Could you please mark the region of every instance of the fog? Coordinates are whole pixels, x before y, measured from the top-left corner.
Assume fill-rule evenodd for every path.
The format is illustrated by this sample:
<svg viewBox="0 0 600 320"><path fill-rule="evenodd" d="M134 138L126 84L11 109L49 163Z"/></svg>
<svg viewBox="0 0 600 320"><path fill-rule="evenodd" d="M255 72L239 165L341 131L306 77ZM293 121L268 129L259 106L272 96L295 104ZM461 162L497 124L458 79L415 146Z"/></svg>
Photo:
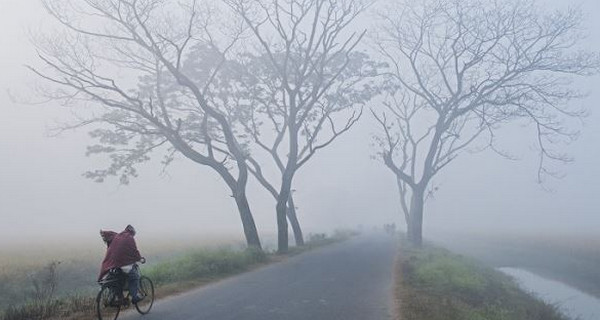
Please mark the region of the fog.
<svg viewBox="0 0 600 320"><path fill-rule="evenodd" d="M232 236L241 240L243 235L238 213L229 190L218 176L209 169L180 158L163 172L159 154L140 168L139 176L127 186L119 185L118 179L108 179L102 184L83 178L82 173L106 164L106 158L85 156L85 147L92 143L85 128L51 136L55 123L68 122L72 114L54 102L26 105L25 100L38 101L33 89L40 81L24 65L37 63L35 49L30 43L31 36L51 20L37 1L0 0L0 125L0 243L6 243L63 238L84 239L95 238L99 229L121 229L129 223L134 224L140 237ZM560 167L565 178L547 181L543 187L536 183L537 161L534 138L530 129L515 125L504 128L501 143L520 159L516 161L506 160L489 151L463 154L434 181L439 190L426 204L424 231L426 237L439 233L597 233L600 226L599 167L600 115L598 111L600 77L581 78L578 83L590 96L572 103L584 106L590 113L581 129L581 136L570 145L562 147L576 161ZM374 153L371 136L377 129L370 115L365 113L359 124L330 147L325 149L298 172L293 186L298 215L306 232L328 232L340 228L371 227L393 222L403 227L394 176L384 165L370 156ZM260 233L269 237L276 233L275 200L252 179L248 187L250 204ZM587 17L587 45L590 50L600 51L600 1L588 0L579 2ZM571 1L549 1L563 7Z"/></svg>

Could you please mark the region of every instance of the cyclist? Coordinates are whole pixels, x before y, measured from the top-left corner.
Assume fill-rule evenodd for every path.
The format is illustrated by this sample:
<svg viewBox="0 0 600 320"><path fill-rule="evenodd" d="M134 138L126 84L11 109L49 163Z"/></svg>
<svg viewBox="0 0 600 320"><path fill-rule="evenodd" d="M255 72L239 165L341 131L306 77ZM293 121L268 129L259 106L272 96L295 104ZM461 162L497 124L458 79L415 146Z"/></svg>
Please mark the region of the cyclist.
<svg viewBox="0 0 600 320"><path fill-rule="evenodd" d="M132 299L132 303L136 303L143 299L143 297L138 296L139 282L139 271L135 262L141 262L142 264L146 262L145 258L141 256L137 248L134 237L136 233L135 228L128 224L124 231L118 233L111 231L106 231L100 230L100 234L107 247L106 255L102 263L101 269L98 280L101 280L111 269L120 268L128 275L129 283L129 289Z"/></svg>

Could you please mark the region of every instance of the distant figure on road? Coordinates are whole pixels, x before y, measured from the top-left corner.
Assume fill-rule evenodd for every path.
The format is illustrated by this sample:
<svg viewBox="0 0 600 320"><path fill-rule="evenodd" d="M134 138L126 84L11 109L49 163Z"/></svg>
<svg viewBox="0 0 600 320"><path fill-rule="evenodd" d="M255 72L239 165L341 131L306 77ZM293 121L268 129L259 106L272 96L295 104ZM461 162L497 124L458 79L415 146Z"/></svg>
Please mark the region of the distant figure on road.
<svg viewBox="0 0 600 320"><path fill-rule="evenodd" d="M129 290L134 304L142 299L138 296L139 280L139 271L136 262L145 263L145 258L141 256L137 248L134 237L136 233L135 228L128 224L124 231L118 233L111 231L106 231L100 230L100 234L107 247L106 255L102 263L101 269L98 280L100 280L112 269L119 268L128 275L129 283Z"/></svg>
<svg viewBox="0 0 600 320"><path fill-rule="evenodd" d="M393 224L384 224L384 229L385 233L386 233L390 235L395 235L396 231L396 227L395 223L391 223Z"/></svg>

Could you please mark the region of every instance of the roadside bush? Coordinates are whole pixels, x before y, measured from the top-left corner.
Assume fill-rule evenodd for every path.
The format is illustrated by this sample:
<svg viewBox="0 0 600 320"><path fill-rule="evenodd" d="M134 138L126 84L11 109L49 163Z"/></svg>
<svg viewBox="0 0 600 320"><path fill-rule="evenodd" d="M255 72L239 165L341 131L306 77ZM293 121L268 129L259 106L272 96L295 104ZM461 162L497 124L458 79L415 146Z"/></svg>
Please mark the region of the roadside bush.
<svg viewBox="0 0 600 320"><path fill-rule="evenodd" d="M240 272L245 270L252 266L266 261L267 257L265 253L259 250L253 249L249 249L242 251L237 251L230 249L221 249L212 251L205 250L192 251L170 261L157 264L144 271L158 285L174 282L206 278L212 278Z"/></svg>
<svg viewBox="0 0 600 320"><path fill-rule="evenodd" d="M358 231L349 229L336 229L333 234L333 238L343 240L343 239L347 239L352 237L357 236L360 234Z"/></svg>
<svg viewBox="0 0 600 320"><path fill-rule="evenodd" d="M327 237L325 233L310 233L308 236L308 241L306 242L316 242L325 240Z"/></svg>

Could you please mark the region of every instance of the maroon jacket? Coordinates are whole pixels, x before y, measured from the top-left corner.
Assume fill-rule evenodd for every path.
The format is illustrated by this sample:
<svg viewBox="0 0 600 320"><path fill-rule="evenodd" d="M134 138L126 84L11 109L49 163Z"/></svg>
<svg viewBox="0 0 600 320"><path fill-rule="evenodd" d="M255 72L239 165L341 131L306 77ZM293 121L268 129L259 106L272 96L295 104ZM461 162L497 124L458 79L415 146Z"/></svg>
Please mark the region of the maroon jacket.
<svg viewBox="0 0 600 320"><path fill-rule="evenodd" d="M101 231L101 237L106 242L108 247L107 250L106 255L103 261L98 279L99 281L111 268L117 268L135 263L142 258L138 250L133 236L129 231L125 231L118 233L111 231Z"/></svg>

